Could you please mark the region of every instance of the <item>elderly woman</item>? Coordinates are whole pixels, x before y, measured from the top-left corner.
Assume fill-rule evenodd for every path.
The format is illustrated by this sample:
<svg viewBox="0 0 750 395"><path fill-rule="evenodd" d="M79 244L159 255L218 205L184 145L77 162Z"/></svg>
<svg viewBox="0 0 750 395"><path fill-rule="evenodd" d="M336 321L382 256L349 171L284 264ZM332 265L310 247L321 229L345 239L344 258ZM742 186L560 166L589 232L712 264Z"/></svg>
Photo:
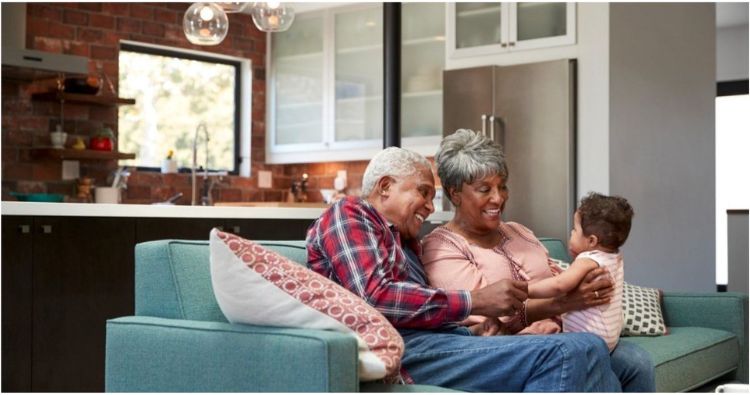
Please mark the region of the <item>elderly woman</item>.
<svg viewBox="0 0 750 395"><path fill-rule="evenodd" d="M422 260L430 285L449 290L473 290L503 279L521 280L523 273L533 281L553 276L553 270L547 250L529 229L520 224L501 221L501 214L508 199L508 169L500 146L482 135L462 129L444 139L435 158L442 185L447 197L455 207L455 215L451 221L435 230L424 238ZM606 270L598 268L591 271L577 289L565 297L553 299L528 300L525 307L511 317L501 317L501 334L543 334L560 332L557 316L563 313L608 303L613 291L611 280L596 280ZM649 392L655 390L653 367L649 355L639 347L622 341L611 355L612 368L620 380L625 392ZM472 328L474 333L481 334L490 318L471 316L462 323Z"/></svg>

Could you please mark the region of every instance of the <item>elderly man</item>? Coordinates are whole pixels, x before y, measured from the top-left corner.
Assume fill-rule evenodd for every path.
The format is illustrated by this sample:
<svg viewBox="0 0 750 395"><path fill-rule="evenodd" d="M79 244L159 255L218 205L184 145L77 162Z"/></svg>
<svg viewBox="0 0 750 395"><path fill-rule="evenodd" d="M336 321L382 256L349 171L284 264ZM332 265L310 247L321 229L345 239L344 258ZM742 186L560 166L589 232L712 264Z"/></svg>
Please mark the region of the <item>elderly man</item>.
<svg viewBox="0 0 750 395"><path fill-rule="evenodd" d="M454 324L473 314L494 317L508 315L521 308L527 296L525 282L504 280L475 291L449 291L428 287L421 262L418 234L424 220L433 212L434 180L429 162L420 155L404 149L392 147L379 152L369 163L363 178L362 198L349 197L338 202L324 213L308 231L308 262L311 268L357 294L381 312L400 331L406 346L401 366L414 382L470 391L487 392L618 392L621 388L612 370L607 348L597 336L588 334L565 334L550 336L472 336L468 329Z"/></svg>

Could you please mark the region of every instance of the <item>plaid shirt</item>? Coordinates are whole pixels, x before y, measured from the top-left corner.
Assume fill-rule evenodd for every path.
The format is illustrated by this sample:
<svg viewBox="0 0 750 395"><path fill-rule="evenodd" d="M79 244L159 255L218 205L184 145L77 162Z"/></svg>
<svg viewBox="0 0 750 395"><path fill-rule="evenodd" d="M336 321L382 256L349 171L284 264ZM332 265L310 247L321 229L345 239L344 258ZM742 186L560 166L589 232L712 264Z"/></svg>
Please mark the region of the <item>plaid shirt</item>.
<svg viewBox="0 0 750 395"><path fill-rule="evenodd" d="M405 250L409 248L416 253L413 258L422 254L418 240L404 241L408 245L404 247L398 230L368 203L360 198L348 197L337 202L312 224L307 235L308 264L311 269L340 284L369 303L382 313L396 328L437 328L466 318L469 314L471 306L470 292L466 291L448 291L427 286L421 262L409 258Z"/></svg>

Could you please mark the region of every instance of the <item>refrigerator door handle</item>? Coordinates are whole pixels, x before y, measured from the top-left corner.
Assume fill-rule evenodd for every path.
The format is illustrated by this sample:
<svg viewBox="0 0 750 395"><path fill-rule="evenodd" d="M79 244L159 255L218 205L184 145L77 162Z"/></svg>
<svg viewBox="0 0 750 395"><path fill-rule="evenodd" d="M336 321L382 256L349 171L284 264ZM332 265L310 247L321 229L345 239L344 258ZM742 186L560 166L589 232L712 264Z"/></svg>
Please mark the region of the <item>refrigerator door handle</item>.
<svg viewBox="0 0 750 395"><path fill-rule="evenodd" d="M495 117L496 116L492 115L489 117L490 131L490 136L489 136L492 141L495 141Z"/></svg>
<svg viewBox="0 0 750 395"><path fill-rule="evenodd" d="M486 136L486 124L487 116L486 114L482 114L481 116L481 120L482 124L481 123L482 131L482 135L485 136Z"/></svg>

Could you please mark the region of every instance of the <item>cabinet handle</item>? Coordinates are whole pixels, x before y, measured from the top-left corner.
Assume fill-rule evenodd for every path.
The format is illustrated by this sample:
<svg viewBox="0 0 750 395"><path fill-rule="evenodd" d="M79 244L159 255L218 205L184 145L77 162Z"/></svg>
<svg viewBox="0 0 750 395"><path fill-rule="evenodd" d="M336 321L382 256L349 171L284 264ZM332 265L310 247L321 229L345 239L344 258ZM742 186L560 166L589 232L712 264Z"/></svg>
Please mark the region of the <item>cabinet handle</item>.
<svg viewBox="0 0 750 395"><path fill-rule="evenodd" d="M505 43L501 43L501 47L505 48L506 47L509 45Z"/></svg>
<svg viewBox="0 0 750 395"><path fill-rule="evenodd" d="M486 136L486 122L487 116L486 114L482 114L481 117L482 126L481 124L482 131L482 135L485 136Z"/></svg>
<svg viewBox="0 0 750 395"><path fill-rule="evenodd" d="M493 141L495 141L495 119L494 115L492 115L489 117L490 129L490 139Z"/></svg>
<svg viewBox="0 0 750 395"><path fill-rule="evenodd" d="M19 225L18 229L21 234L29 234L30 232L30 226L28 225Z"/></svg>
<svg viewBox="0 0 750 395"><path fill-rule="evenodd" d="M240 226L236 225L232 227L232 228L234 234L239 234L241 230Z"/></svg>
<svg viewBox="0 0 750 395"><path fill-rule="evenodd" d="M41 227L42 233L47 234L51 234L52 232L52 225L41 225Z"/></svg>
<svg viewBox="0 0 750 395"><path fill-rule="evenodd" d="M515 46L516 43L514 42L510 42L509 45L510 46L512 47Z"/></svg>

